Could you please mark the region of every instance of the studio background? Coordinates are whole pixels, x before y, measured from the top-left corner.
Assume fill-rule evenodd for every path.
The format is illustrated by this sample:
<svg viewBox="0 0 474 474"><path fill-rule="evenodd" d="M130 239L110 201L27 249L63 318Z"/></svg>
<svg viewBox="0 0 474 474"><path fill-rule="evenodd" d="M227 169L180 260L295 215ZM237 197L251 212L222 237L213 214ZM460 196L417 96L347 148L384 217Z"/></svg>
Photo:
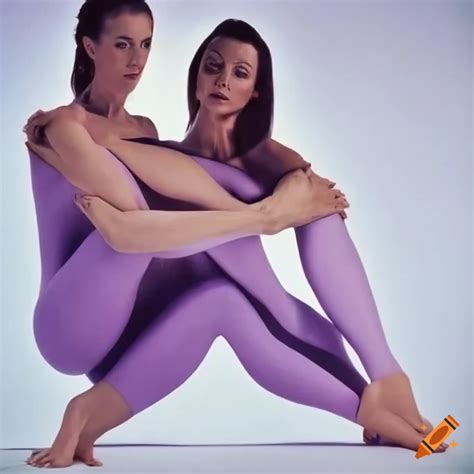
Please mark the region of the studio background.
<svg viewBox="0 0 474 474"><path fill-rule="evenodd" d="M462 424L452 437L461 444L452 461L466 464L472 455L472 383L473 379L472 284L472 117L471 113L472 7L469 1L243 1L237 2L149 1L156 20L152 52L142 79L127 103L129 112L152 117L163 139L182 139L187 121L186 92L187 68L198 45L220 21L233 16L253 24L267 42L273 55L275 88L274 138L301 153L317 173L336 181L351 203L346 224L364 263L391 349L410 377L421 412L436 425L449 413ZM55 371L41 357L33 338L32 315L39 289L40 267L38 239L28 159L21 130L28 116L39 108L46 110L71 101L70 79L75 49L73 33L81 1L1 1L1 54L2 251L1 380L2 447L48 446L58 430L67 400L91 386L86 376L68 376ZM311 441L362 441L362 428L332 414L281 399L253 383L226 342L220 337L197 372L173 394L100 439L108 443L237 443ZM274 269L287 290L323 312L306 281L300 265L293 231L262 239ZM355 353L349 349L356 366L366 375Z"/></svg>

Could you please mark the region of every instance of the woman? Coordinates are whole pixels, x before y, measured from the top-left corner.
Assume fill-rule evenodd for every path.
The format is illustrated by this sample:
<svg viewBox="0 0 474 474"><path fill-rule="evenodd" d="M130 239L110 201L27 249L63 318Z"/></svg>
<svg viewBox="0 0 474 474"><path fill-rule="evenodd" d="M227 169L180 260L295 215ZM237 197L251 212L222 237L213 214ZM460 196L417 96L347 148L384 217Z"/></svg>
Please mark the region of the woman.
<svg viewBox="0 0 474 474"><path fill-rule="evenodd" d="M103 216L100 215L100 213L98 214L99 216L99 220L104 218L103 217ZM48 137L49 139L49 134ZM86 200L87 202L87 197ZM134 146L136 146L135 144ZM98 202L100 202L99 200ZM54 143L53 144L54 146Z"/></svg>

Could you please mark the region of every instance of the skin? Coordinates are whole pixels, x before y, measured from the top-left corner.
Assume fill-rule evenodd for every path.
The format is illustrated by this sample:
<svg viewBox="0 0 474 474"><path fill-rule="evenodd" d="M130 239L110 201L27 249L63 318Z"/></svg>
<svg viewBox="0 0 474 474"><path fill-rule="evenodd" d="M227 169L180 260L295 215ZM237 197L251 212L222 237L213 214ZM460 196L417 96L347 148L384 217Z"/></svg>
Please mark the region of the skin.
<svg viewBox="0 0 474 474"><path fill-rule="evenodd" d="M259 95L254 88L258 60L256 51L252 46L227 39L218 38L212 42L203 58L198 79L197 97L201 102L201 107L193 125L182 143L203 156L211 157L245 170L245 162L255 156L251 153L243 157L234 157L234 145L231 139L231 132L238 114L247 103ZM123 402L106 383L100 382L89 390L72 400L67 408L61 429L52 447L31 456L27 462L33 465L52 467L70 465L74 456L90 465L99 465L92 452L94 441L106 431L128 419L130 415ZM405 393L411 393L402 374L370 384L363 395L358 422L372 431L382 433L387 441L416 450L419 443L425 436L416 431L423 421L417 410L413 410L414 400L409 414L399 398L390 397L391 393L405 384ZM131 136L143 136L144 128L152 136L158 136L146 120L130 117L123 107L127 94L125 84L110 77L106 80L91 84L91 101L94 114L101 113L111 121L108 125L117 131L137 125L139 133ZM126 229L133 229L133 225L143 225L143 217L147 214L148 224L154 220L150 218L152 211L136 210L131 203L117 208L128 211L123 213L108 204L106 199L92 196L86 196L77 200L78 207L88 216L98 229L120 236L126 234ZM287 169L303 168L302 159L296 153L273 140L269 140L258 147L258 152L283 161ZM129 155L121 143L112 141L107 142L109 148L121 157L136 155L137 144L126 144L136 150ZM94 127L93 119L88 115L82 124L93 138L96 132L96 143L100 142L100 127ZM60 136L64 129L55 131L53 126L47 135L56 149L61 149ZM148 251L153 249L145 245L156 244L156 238L152 238L148 244L142 239L134 249L119 247L123 251ZM147 55L136 52L130 56L133 66L145 65ZM91 56L108 62L109 56L97 47L89 49ZM323 179L310 170L295 176L302 180ZM228 101L216 100L209 95L216 91L224 93L229 97ZM141 226L141 235L156 236L156 229L151 226L145 233ZM108 400L108 413L103 413L99 408L101 400ZM325 180L326 188L334 187L335 183ZM119 55L110 59L120 66ZM49 152L50 160L62 161ZM117 84L109 91L106 84ZM108 31L113 39L113 24ZM119 221L128 214L132 219ZM35 151L46 151L36 148L30 144ZM101 47L105 48L106 43L101 43Z"/></svg>

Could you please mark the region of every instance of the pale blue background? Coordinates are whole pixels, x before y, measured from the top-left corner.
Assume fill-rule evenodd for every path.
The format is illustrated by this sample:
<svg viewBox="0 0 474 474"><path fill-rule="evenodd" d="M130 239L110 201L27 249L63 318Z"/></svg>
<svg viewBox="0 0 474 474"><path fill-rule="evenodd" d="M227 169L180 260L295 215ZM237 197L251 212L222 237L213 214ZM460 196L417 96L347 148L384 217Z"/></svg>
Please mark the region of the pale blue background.
<svg viewBox="0 0 474 474"><path fill-rule="evenodd" d="M461 445L450 453L452 462L467 465L472 443L472 170L471 59L472 7L468 1L181 2L150 2L156 18L154 45L144 77L128 103L129 111L152 117L163 138L182 138L186 122L186 73L197 44L223 19L236 16L253 24L267 41L273 54L276 97L274 137L299 151L320 174L335 180L351 202L347 224L364 262L392 350L411 378L420 409L435 425L450 412L462 425L452 437ZM2 386L2 447L42 446L52 442L68 399L90 386L87 378L66 376L49 367L37 351L32 332L32 313L39 286L40 263L37 232L22 125L37 108L48 109L72 100L69 82L74 53L73 30L81 1L2 1L1 149L2 153ZM282 400L258 387L248 376L224 341L219 339L196 374L172 395L102 438L103 442L188 442L361 441L361 428L332 414ZM320 309L301 271L291 230L264 240L277 274L289 291Z"/></svg>

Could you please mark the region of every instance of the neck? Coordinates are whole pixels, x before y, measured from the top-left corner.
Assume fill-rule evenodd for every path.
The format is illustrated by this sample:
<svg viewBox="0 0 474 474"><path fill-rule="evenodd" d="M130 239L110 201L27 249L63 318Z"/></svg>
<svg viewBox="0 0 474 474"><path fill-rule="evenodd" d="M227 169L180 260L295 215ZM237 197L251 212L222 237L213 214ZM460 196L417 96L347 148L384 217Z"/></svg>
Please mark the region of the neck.
<svg viewBox="0 0 474 474"><path fill-rule="evenodd" d="M232 158L235 153L235 148L232 136L236 119L236 115L225 117L214 115L204 108L200 108L192 125L188 131L182 143L183 144L202 155L221 161L226 161Z"/></svg>
<svg viewBox="0 0 474 474"><path fill-rule="evenodd" d="M126 116L126 112L124 106L127 96L126 94L114 92L109 90L96 81L93 80L92 82L82 94L79 100L85 107L89 111L108 118L119 119Z"/></svg>

